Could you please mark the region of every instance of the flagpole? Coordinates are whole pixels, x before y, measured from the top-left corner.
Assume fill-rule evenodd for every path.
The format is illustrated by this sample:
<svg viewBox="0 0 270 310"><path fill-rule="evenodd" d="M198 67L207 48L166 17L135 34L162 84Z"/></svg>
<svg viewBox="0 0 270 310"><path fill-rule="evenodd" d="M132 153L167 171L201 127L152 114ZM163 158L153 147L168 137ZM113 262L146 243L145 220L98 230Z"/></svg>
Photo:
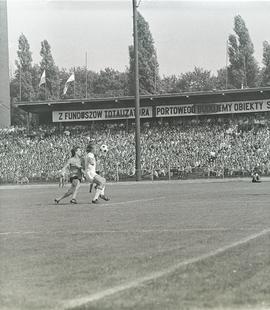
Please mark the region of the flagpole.
<svg viewBox="0 0 270 310"><path fill-rule="evenodd" d="M75 98L75 66L74 68L74 100Z"/></svg>
<svg viewBox="0 0 270 310"><path fill-rule="evenodd" d="M138 42L137 21L137 0L132 0L133 6L133 33L134 55L134 74L135 84L134 82L135 90L135 120L136 126L135 137L136 159L136 181L140 181L141 179L141 155L140 134L140 116L139 112L140 106L140 101L139 80L139 75L138 54Z"/></svg>
<svg viewBox="0 0 270 310"><path fill-rule="evenodd" d="M45 102L47 98L46 93L47 88L46 85L46 70L45 73ZM45 70L45 69L44 68L44 70Z"/></svg>
<svg viewBox="0 0 270 310"><path fill-rule="evenodd" d="M228 89L228 38L226 41L226 89Z"/></svg>
<svg viewBox="0 0 270 310"><path fill-rule="evenodd" d="M21 99L22 95L22 91L21 82L21 65L18 67L20 68L19 73L20 74L19 79L19 90L20 102L22 98Z"/></svg>
<svg viewBox="0 0 270 310"><path fill-rule="evenodd" d="M88 83L87 78L87 74L88 76L87 71L87 51L85 54L85 69L86 73L84 74L86 74L85 78L86 82L85 85L86 83L85 88L85 98L87 98L87 81Z"/></svg>
<svg viewBox="0 0 270 310"><path fill-rule="evenodd" d="M244 84L245 88L247 88L247 78L246 63L246 55L244 55L244 79L245 83Z"/></svg>

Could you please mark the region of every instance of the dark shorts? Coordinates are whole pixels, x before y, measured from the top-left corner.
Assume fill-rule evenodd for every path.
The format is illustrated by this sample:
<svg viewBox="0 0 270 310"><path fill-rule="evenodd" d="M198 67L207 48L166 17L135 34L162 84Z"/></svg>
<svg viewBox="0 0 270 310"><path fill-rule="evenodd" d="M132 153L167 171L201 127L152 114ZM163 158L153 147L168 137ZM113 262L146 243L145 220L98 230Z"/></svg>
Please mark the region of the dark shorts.
<svg viewBox="0 0 270 310"><path fill-rule="evenodd" d="M71 176L69 180L71 184L73 181L74 180L78 179L81 183L82 179L80 177L76 176L72 176L72 178Z"/></svg>

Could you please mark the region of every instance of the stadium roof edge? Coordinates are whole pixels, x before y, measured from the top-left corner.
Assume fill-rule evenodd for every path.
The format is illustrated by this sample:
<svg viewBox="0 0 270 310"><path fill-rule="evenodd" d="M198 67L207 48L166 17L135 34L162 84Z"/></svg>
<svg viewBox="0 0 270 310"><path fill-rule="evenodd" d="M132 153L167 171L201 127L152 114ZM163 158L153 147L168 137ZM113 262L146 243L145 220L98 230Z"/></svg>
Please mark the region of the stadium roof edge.
<svg viewBox="0 0 270 310"><path fill-rule="evenodd" d="M175 93L157 94L153 94L141 95L140 99L147 99L151 100L157 99L177 97L182 97L203 96L216 95L221 94L221 95L238 93L242 93L270 91L270 87L259 87L257 88L235 89L218 90L206 91L187 92ZM88 102L86 103L108 102L112 102L125 101L135 99L135 96L124 96L120 97L108 97L86 98L67 99L63 100L56 100L32 101L28 102L24 101L20 102L16 102L15 104L22 108L25 107L35 105L54 105L71 103L82 102L80 103Z"/></svg>

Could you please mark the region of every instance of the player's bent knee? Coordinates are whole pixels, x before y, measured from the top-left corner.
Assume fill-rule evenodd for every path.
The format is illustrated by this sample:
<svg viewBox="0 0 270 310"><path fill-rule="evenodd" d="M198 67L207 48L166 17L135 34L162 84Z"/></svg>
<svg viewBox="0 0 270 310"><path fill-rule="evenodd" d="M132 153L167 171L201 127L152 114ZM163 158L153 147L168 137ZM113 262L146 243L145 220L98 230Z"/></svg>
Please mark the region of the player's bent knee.
<svg viewBox="0 0 270 310"><path fill-rule="evenodd" d="M106 179L105 178L100 176L101 175L99 175L95 177L94 182L95 183L97 184L97 188L102 190L105 186L106 182Z"/></svg>
<svg viewBox="0 0 270 310"><path fill-rule="evenodd" d="M104 178L102 178L102 181L100 185L102 188L100 189L103 189L105 187L106 183L106 179Z"/></svg>
<svg viewBox="0 0 270 310"><path fill-rule="evenodd" d="M99 183L97 187L97 188L101 190L106 186L102 183Z"/></svg>
<svg viewBox="0 0 270 310"><path fill-rule="evenodd" d="M79 181L78 179L73 179L72 182L72 186L76 187L78 185Z"/></svg>

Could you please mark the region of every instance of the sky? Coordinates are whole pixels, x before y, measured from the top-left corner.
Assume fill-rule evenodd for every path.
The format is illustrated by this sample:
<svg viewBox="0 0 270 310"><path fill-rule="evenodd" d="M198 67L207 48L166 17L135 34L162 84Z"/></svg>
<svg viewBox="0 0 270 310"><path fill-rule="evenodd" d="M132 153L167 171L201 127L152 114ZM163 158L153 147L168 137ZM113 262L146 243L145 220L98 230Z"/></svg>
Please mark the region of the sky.
<svg viewBox="0 0 270 310"><path fill-rule="evenodd" d="M133 43L132 0L109 1L75 0L7 0L8 12L9 46L10 70L12 74L15 69L15 61L17 57L18 39L22 32L28 39L34 63L40 63L40 55L41 41L47 39L51 47L53 57L57 66L68 69L79 66L85 66L87 53L87 68L97 72L107 67L122 71L126 69L129 64L128 46ZM193 70L195 66L208 70L215 74L218 70L226 65L226 41L229 35L233 33L233 21L235 16L240 14L245 22L255 49L255 56L260 66L262 59L262 45L264 40L270 41L270 1L223 1L219 0L211 1L185 1L141 0L139 7L140 12L148 23L154 40L158 58L160 76L177 75Z"/></svg>

